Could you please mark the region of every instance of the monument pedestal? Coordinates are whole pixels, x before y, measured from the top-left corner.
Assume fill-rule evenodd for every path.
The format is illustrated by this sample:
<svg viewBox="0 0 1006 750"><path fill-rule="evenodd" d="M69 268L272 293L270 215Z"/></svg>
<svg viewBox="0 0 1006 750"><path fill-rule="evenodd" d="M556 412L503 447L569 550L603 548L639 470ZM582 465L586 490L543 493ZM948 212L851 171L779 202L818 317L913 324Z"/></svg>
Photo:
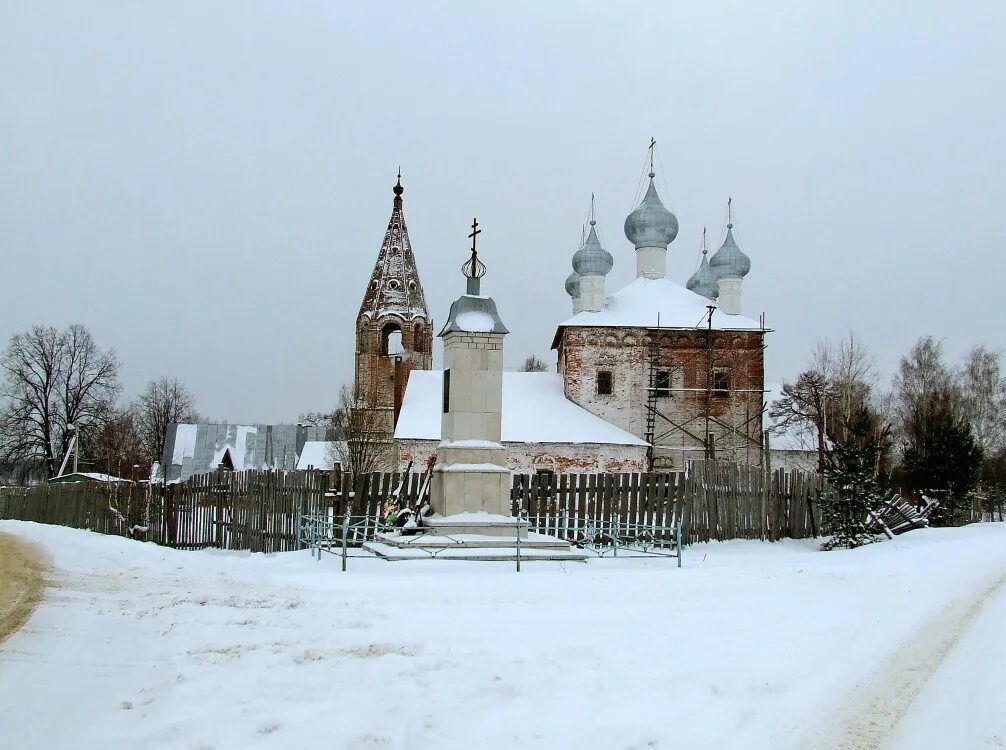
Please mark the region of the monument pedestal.
<svg viewBox="0 0 1006 750"><path fill-rule="evenodd" d="M445 441L438 449L438 458L431 480L431 504L434 512L446 518L460 514L483 513L496 517L510 517L511 505L510 497L511 475L505 464L506 452L501 444L489 441L461 441L457 444Z"/></svg>

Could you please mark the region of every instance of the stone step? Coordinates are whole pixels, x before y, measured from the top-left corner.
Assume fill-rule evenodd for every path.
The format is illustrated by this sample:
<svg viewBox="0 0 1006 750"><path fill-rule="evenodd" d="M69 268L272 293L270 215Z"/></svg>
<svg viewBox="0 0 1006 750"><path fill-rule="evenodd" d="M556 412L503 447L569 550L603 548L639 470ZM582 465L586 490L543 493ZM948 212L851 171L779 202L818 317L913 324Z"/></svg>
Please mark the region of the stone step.
<svg viewBox="0 0 1006 750"><path fill-rule="evenodd" d="M441 533L434 529L420 534L404 535L396 532L376 534L375 540L381 543L401 548L418 547L435 549L448 548L460 548L499 549L515 547L515 539L513 535L505 536L473 534ZM521 539L521 548L542 549L569 549L569 543L554 537L527 532Z"/></svg>
<svg viewBox="0 0 1006 750"><path fill-rule="evenodd" d="M401 547L376 541L363 544L363 548L382 558L390 561L413 560L447 560L515 562L517 558L516 547L503 548L485 547L463 547L459 546L434 548L413 546ZM556 548L525 548L522 543L520 551L521 562L540 561L567 561L578 562L587 560L587 554L579 550Z"/></svg>

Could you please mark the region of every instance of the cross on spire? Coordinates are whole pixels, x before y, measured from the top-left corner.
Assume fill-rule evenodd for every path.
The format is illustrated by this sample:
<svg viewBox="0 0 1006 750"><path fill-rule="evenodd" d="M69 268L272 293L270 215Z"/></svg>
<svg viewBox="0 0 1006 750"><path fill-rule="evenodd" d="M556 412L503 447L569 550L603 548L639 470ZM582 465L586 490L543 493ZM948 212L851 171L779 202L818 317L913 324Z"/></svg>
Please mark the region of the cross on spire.
<svg viewBox="0 0 1006 750"><path fill-rule="evenodd" d="M728 229L732 229L732 197L728 197Z"/></svg>
<svg viewBox="0 0 1006 750"><path fill-rule="evenodd" d="M462 267L463 274L467 279L467 294L479 294L479 281L481 277L485 275L486 269L485 265L478 259L477 252L477 236L483 231L478 228L477 219L473 218L472 227L472 232L467 236L472 240L471 253L471 257Z"/></svg>
<svg viewBox="0 0 1006 750"><path fill-rule="evenodd" d="M651 137L651 140L648 148L649 150L650 171L649 174L650 178L653 178L655 174L654 169L654 152L656 143L655 138Z"/></svg>
<svg viewBox="0 0 1006 750"><path fill-rule="evenodd" d="M595 205L595 195L593 192L591 195L590 218L589 222L592 227L596 224Z"/></svg>
<svg viewBox="0 0 1006 750"><path fill-rule="evenodd" d="M396 184L393 189L395 196L395 202L396 206L400 207L401 203L401 196L404 191L404 189L401 184L401 170L399 165L397 176L397 180Z"/></svg>
<svg viewBox="0 0 1006 750"><path fill-rule="evenodd" d="M473 259L477 255L476 245L477 235L481 233L482 230L478 228L477 218L473 218L472 228L472 232L467 236L472 240L472 244L471 251L472 249Z"/></svg>

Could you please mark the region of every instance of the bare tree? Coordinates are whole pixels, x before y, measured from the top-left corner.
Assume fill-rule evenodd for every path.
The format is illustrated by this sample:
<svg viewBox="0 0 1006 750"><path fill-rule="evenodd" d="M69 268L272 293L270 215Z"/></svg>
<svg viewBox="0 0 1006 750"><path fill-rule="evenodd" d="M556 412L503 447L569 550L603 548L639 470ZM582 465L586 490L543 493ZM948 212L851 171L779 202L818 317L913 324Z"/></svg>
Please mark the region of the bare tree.
<svg viewBox="0 0 1006 750"><path fill-rule="evenodd" d="M344 471L355 473L366 473L393 470L395 462L396 453L393 441L388 438L388 415L377 409L367 408L362 399L356 397L353 388L344 384L340 389L338 405L332 413L332 428L336 435L347 435L346 440L338 440L333 443L333 458L340 463Z"/></svg>
<svg viewBox="0 0 1006 750"><path fill-rule="evenodd" d="M87 428L84 440L87 447L86 457L90 466L95 470L119 477L135 480L149 476L150 465L147 461L147 452L139 425L139 416L134 406L115 410L107 421Z"/></svg>
<svg viewBox="0 0 1006 750"><path fill-rule="evenodd" d="M976 440L987 456L993 456L1006 446L1006 380L1001 373L1000 354L990 350L983 345L975 346L966 356L964 363L956 375L960 398L962 415L970 425Z"/></svg>
<svg viewBox="0 0 1006 750"><path fill-rule="evenodd" d="M879 425L879 433L873 436L884 445L889 431L888 421L880 419L881 414L874 403L873 392L877 377L875 362L867 347L857 338L853 331L836 343L825 340L819 341L812 355L808 368L793 383L784 383L781 397L771 405L769 413L781 432L794 429L812 433L818 455L818 471L824 471L828 440L847 441L852 435L852 427L859 429L864 409L871 414L871 422Z"/></svg>
<svg viewBox="0 0 1006 750"><path fill-rule="evenodd" d="M546 362L535 355L529 355L524 361L520 368L520 371L525 372L548 372L548 367Z"/></svg>
<svg viewBox="0 0 1006 750"><path fill-rule="evenodd" d="M138 399L136 411L137 427L143 443L145 455L144 460L148 469L153 462L162 460L168 426L173 423L197 422L199 418L195 408L193 397L185 385L176 378L163 377L150 382Z"/></svg>
<svg viewBox="0 0 1006 750"><path fill-rule="evenodd" d="M801 373L794 382L783 384L781 397L771 405L769 413L779 431L798 430L812 430L818 455L818 472L823 471L825 465L828 382L824 373L819 370L812 368Z"/></svg>
<svg viewBox="0 0 1006 750"><path fill-rule="evenodd" d="M919 339L901 360L893 384L895 415L899 431L903 440L910 443L926 436L933 425L941 422L940 417L948 410L954 414L957 410L958 394L950 371L944 363L942 343L931 336L926 336Z"/></svg>
<svg viewBox="0 0 1006 750"><path fill-rule="evenodd" d="M874 358L867 348L856 336L854 332L850 332L847 336L841 339L833 346L829 344L819 345L819 349L827 351L822 363L829 384L828 415L828 431L834 439L846 440L858 415L865 409L876 415L872 394L878 379Z"/></svg>
<svg viewBox="0 0 1006 750"><path fill-rule="evenodd" d="M63 331L48 326L36 326L25 332L13 335L0 360L4 381L0 391L3 401L0 411L0 433L4 437L0 449L0 461L11 463L41 462L50 476L54 476L68 447L74 427L83 431L108 420L120 388L118 377L120 363L113 352L101 350L85 326L75 324Z"/></svg>

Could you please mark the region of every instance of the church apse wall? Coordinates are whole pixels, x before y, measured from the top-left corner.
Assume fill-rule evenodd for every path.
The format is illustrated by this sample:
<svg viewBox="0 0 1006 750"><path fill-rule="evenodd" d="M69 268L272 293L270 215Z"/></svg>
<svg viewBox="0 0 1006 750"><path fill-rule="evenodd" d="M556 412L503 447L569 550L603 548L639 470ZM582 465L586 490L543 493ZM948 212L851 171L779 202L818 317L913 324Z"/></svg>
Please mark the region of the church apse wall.
<svg viewBox="0 0 1006 750"><path fill-rule="evenodd" d="M647 401L650 385L650 339L656 335L658 346L654 425L654 469L681 469L689 458L703 458L708 403L709 425L717 457L758 464L762 425L763 331L711 331L712 389L708 391L710 352L706 331L570 327L563 332L559 358L566 396L587 410L639 437L647 438Z"/></svg>
<svg viewBox="0 0 1006 750"><path fill-rule="evenodd" d="M506 450L507 466L513 473L530 474L540 471L551 471L555 473L630 473L646 471L646 449L640 446L557 443L525 443L504 441L503 445ZM399 454L399 470L403 472L411 460L413 472L424 470L430 457L437 452L439 441L431 440L407 440L397 439L396 443Z"/></svg>

